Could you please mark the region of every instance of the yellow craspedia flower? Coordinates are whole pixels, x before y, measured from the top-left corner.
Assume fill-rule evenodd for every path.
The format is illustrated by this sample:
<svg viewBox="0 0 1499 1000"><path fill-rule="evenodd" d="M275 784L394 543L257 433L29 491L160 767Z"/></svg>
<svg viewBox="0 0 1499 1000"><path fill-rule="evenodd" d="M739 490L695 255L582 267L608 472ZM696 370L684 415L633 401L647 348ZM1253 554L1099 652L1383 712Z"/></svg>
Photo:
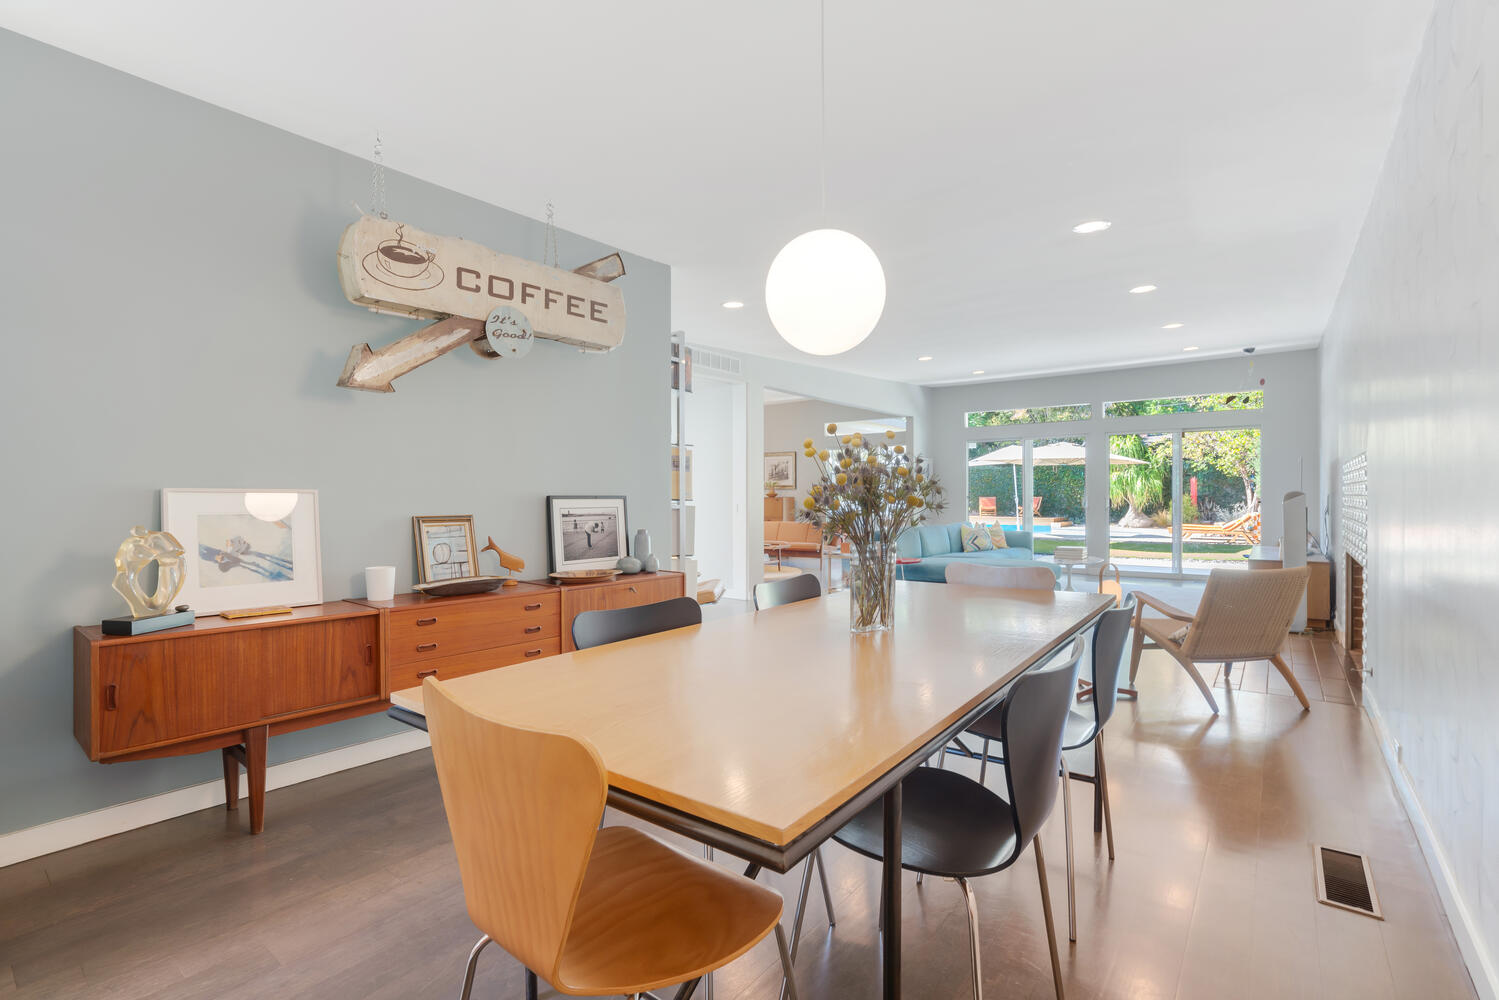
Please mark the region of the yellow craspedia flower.
<svg viewBox="0 0 1499 1000"><path fill-rule="evenodd" d="M892 439L896 436L896 432L892 430L888 430L884 433L887 439Z"/></svg>
<svg viewBox="0 0 1499 1000"><path fill-rule="evenodd" d="M813 484L810 489L810 493L815 496L820 495L822 491L822 488L820 484Z"/></svg>
<svg viewBox="0 0 1499 1000"><path fill-rule="evenodd" d="M805 457L815 457L816 452L811 448L806 448L803 453Z"/></svg>
<svg viewBox="0 0 1499 1000"><path fill-rule="evenodd" d="M903 477L909 475L909 469L904 466L898 466L894 471L897 476L901 476Z"/></svg>
<svg viewBox="0 0 1499 1000"><path fill-rule="evenodd" d="M840 466L845 469L850 468L853 464L851 459L845 456L840 462Z"/></svg>
<svg viewBox="0 0 1499 1000"><path fill-rule="evenodd" d="M809 437L803 441L803 448L814 448L814 443L813 439Z"/></svg>
<svg viewBox="0 0 1499 1000"><path fill-rule="evenodd" d="M848 435L844 435L841 439L841 443L847 445L852 443L852 437Z"/></svg>
<svg viewBox="0 0 1499 1000"><path fill-rule="evenodd" d="M892 504L896 502L897 499L895 495L887 493L885 495L885 499L887 502Z"/></svg>
<svg viewBox="0 0 1499 1000"><path fill-rule="evenodd" d="M835 434L837 430L837 426L836 423L828 423L826 426L826 433L830 435Z"/></svg>
<svg viewBox="0 0 1499 1000"><path fill-rule="evenodd" d="M829 457L829 452L827 449L823 449L816 454L818 458L823 461L827 461Z"/></svg>
<svg viewBox="0 0 1499 1000"><path fill-rule="evenodd" d="M924 482L926 477L920 473L916 473L914 477L915 482L919 484L920 483Z"/></svg>
<svg viewBox="0 0 1499 1000"><path fill-rule="evenodd" d="M894 449L896 454L905 454L905 449L904 445L897 444Z"/></svg>
<svg viewBox="0 0 1499 1000"><path fill-rule="evenodd" d="M835 482L840 486L846 485L849 476L845 473L838 473L835 478Z"/></svg>
<svg viewBox="0 0 1499 1000"><path fill-rule="evenodd" d="M907 496L906 501L907 505L913 508L918 508L924 505L923 499L919 496L914 494Z"/></svg>
<svg viewBox="0 0 1499 1000"><path fill-rule="evenodd" d="M815 500L810 496L804 499L803 504L804 508L811 510L815 508Z"/></svg>
<svg viewBox="0 0 1499 1000"><path fill-rule="evenodd" d="M878 464L878 457L875 453L871 453L867 456L866 460L869 465L874 466Z"/></svg>

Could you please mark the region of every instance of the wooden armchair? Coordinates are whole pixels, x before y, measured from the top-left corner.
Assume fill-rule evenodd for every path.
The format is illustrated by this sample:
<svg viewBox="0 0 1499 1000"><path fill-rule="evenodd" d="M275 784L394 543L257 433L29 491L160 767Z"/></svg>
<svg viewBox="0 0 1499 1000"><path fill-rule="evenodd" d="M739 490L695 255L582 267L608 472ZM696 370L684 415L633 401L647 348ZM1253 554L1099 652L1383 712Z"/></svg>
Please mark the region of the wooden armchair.
<svg viewBox="0 0 1499 1000"><path fill-rule="evenodd" d="M982 496L978 498L978 516L997 516L997 498L992 496L986 497Z"/></svg>
<svg viewBox="0 0 1499 1000"><path fill-rule="evenodd" d="M1305 710L1310 708L1306 694L1280 654L1306 586L1308 569L1302 568L1254 571L1219 569L1212 571L1195 616L1147 594L1135 591L1138 602L1130 670L1131 688L1135 683L1141 651L1146 648L1165 649L1187 672L1216 714L1220 711L1210 689L1194 664L1203 662L1231 664L1251 660L1269 660L1285 679ZM1144 617L1148 608L1166 617Z"/></svg>

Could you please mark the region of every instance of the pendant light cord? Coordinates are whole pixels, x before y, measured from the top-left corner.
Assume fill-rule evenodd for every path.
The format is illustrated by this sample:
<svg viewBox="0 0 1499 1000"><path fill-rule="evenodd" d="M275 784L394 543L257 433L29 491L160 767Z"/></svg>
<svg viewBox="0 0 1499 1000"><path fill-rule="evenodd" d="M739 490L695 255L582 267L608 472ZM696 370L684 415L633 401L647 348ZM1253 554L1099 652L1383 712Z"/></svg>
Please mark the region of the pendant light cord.
<svg viewBox="0 0 1499 1000"><path fill-rule="evenodd" d="M824 224L827 216L826 189L826 105L825 60L825 0L819 0L819 73L820 95L820 203Z"/></svg>

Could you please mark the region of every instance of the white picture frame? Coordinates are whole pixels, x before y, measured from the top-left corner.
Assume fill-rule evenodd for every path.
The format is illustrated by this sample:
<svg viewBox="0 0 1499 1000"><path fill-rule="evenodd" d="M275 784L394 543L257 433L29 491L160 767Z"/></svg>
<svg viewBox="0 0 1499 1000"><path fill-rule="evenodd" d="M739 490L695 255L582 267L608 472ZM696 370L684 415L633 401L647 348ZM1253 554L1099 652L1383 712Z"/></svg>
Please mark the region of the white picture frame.
<svg viewBox="0 0 1499 1000"><path fill-rule="evenodd" d="M587 569L613 569L620 558L629 554L629 543L625 496L560 496L547 496L548 533L550 544L551 572Z"/></svg>
<svg viewBox="0 0 1499 1000"><path fill-rule="evenodd" d="M161 492L161 528L173 534L184 548L185 579L176 603L187 605L202 616L227 610L280 605L295 606L322 604L321 562L317 490L165 488Z"/></svg>

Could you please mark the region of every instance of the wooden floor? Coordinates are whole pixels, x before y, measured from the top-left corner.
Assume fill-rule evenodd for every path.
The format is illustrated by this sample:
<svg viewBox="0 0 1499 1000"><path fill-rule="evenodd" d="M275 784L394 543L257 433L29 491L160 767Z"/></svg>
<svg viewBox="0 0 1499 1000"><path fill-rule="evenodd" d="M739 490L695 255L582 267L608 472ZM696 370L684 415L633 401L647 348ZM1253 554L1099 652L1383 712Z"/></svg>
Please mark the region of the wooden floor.
<svg viewBox="0 0 1499 1000"><path fill-rule="evenodd" d="M1112 866L1092 833L1089 788L1074 785L1079 848L1079 941L1062 956L1069 998L1445 998L1475 996L1420 854L1358 703L1359 693L1326 640L1293 639L1292 662L1314 704L1304 715L1277 676L1258 663L1236 672L1218 718L1164 653L1147 653L1140 675L1141 702L1124 702L1107 734L1118 856ZM244 811L208 810L0 870L0 998L456 998L466 953L478 935L467 919L429 752L420 752L269 793L266 833L246 836ZM839 923L831 932L815 902L805 928L798 967L803 998L877 997L876 866L830 844L828 857ZM987 997L1052 996L1034 867L1027 863L977 882ZM905 996L922 1000L970 997L964 913L953 883L905 879ZM1368 852L1387 919L1383 922L1318 905L1313 895L1311 843ZM715 997L771 1000L780 986L773 943L764 944L717 976ZM476 998L520 998L523 979L515 961L491 948L483 958ZM1066 928L1060 813L1044 833L1058 928ZM795 877L772 879L790 897Z"/></svg>

